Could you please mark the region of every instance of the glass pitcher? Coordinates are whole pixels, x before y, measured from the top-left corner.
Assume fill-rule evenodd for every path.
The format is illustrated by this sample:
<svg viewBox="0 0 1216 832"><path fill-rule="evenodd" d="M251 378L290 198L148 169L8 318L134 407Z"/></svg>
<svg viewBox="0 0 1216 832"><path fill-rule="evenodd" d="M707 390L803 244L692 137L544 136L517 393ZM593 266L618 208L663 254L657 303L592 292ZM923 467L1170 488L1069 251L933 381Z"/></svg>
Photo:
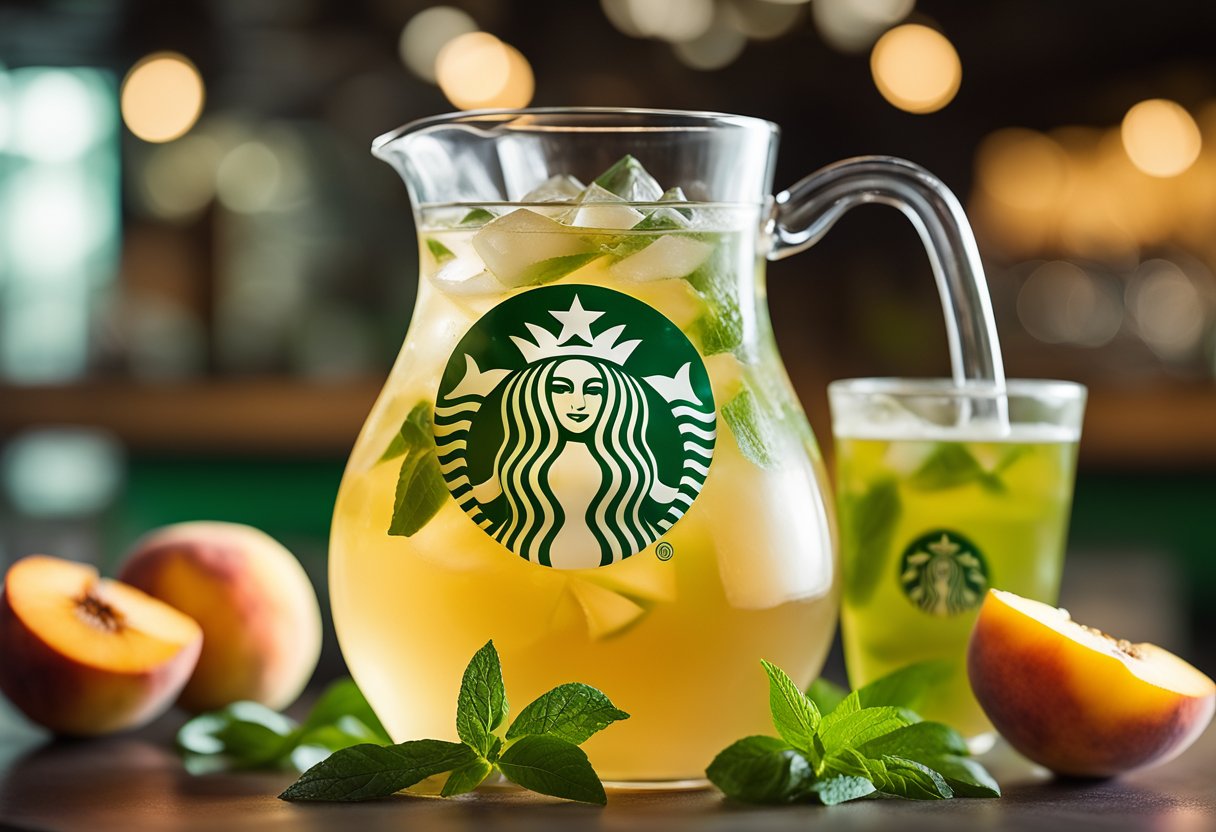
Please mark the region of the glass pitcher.
<svg viewBox="0 0 1216 832"><path fill-rule="evenodd" d="M736 738L771 731L763 658L782 666L802 686L817 675L832 640L838 609L838 558L829 490L817 445L777 354L765 301L764 263L811 246L845 209L867 200L896 204L912 217L930 250L944 300L957 381L989 384L1000 375L986 290L976 271L975 247L956 200L930 175L910 163L880 158L856 159L827 168L774 198L769 196L778 130L766 120L719 114L607 109L537 109L457 114L419 121L376 139L373 152L400 172L410 191L420 243L419 295L403 348L354 448L337 498L331 544L330 577L334 621L349 669L394 739L455 738L455 701L465 663L482 644L494 639L512 701L523 704L562 682L591 683L633 716L590 739L584 748L603 779L635 785L699 780L715 754Z"/></svg>

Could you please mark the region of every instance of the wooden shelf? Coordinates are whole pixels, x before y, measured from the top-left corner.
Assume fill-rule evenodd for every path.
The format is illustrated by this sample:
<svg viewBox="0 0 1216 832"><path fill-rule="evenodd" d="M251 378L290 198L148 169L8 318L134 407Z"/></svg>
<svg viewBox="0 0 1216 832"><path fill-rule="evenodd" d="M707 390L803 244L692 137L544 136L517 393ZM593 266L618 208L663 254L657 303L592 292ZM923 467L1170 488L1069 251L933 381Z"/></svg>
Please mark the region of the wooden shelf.
<svg viewBox="0 0 1216 832"><path fill-rule="evenodd" d="M41 387L0 387L0 437L35 426L76 425L106 429L137 452L226 453L241 455L294 455L342 457L348 452L383 382L379 378L327 383L261 379L161 385L126 382L103 382ZM1139 389L1091 389L1081 448L1081 466L1088 469L1151 470L1216 470L1216 386L1196 384ZM824 445L829 445L826 397L816 391L806 398L811 421Z"/></svg>

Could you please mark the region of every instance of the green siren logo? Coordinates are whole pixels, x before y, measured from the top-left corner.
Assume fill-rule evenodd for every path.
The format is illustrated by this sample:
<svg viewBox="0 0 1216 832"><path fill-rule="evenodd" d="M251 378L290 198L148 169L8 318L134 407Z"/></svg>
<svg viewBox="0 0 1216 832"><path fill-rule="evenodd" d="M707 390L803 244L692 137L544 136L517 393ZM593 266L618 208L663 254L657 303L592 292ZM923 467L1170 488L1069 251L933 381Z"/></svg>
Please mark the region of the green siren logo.
<svg viewBox="0 0 1216 832"><path fill-rule="evenodd" d="M698 495L710 468L716 433L716 415L708 375L694 347L674 324L653 308L620 292L589 285L562 285L533 289L498 304L474 325L453 351L441 380L435 412L435 439L445 483L460 506L485 532L522 558L545 566L576 569L614 564L648 547L681 518Z"/></svg>
<svg viewBox="0 0 1216 832"><path fill-rule="evenodd" d="M924 612L941 617L952 616L975 608L982 601L989 584L988 570L983 556L971 541L957 532L939 529L922 535L906 548L900 562L900 584L906 596Z"/></svg>

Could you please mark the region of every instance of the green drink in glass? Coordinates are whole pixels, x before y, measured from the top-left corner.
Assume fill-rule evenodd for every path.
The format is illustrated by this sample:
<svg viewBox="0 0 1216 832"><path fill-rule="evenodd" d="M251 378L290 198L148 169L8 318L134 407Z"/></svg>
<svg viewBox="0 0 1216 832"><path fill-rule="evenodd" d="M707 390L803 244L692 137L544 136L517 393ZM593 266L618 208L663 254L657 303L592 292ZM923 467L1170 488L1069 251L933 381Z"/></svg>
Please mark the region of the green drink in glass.
<svg viewBox="0 0 1216 832"><path fill-rule="evenodd" d="M1085 393L1081 385L1052 381L1010 381L1003 392L957 386L949 380L858 379L833 383L829 388L836 450L836 476L844 585L841 625L850 684L857 687L905 665L924 660L943 660L942 676L918 709L926 719L946 722L973 739L983 738L992 729L970 691L964 664L967 641L987 589L995 587L1054 605L1060 582Z"/></svg>

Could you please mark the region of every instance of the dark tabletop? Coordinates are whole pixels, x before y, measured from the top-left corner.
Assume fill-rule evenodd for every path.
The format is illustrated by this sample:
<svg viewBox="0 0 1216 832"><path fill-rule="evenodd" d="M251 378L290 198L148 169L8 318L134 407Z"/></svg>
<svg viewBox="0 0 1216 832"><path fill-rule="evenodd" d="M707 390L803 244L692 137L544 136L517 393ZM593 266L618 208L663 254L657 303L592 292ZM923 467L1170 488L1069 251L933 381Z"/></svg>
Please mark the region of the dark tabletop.
<svg viewBox="0 0 1216 832"><path fill-rule="evenodd" d="M1087 783L1052 780L1000 747L984 760L1005 788L1001 799L925 802L870 800L829 808L810 806L761 808L733 805L711 790L676 793L610 793L608 807L601 809L549 800L511 791L493 790L448 800L404 797L357 805L288 804L275 797L294 777L286 773L187 774L172 749L171 737L181 719L170 716L135 734L82 742L51 742L0 709L0 827L61 832L156 832L160 830L328 830L435 832L492 829L567 832L622 829L705 830L816 830L889 830L903 832L985 829L1033 830L1144 829L1159 832L1206 832L1216 829L1216 730L1211 730L1184 756L1162 767L1109 782Z"/></svg>

